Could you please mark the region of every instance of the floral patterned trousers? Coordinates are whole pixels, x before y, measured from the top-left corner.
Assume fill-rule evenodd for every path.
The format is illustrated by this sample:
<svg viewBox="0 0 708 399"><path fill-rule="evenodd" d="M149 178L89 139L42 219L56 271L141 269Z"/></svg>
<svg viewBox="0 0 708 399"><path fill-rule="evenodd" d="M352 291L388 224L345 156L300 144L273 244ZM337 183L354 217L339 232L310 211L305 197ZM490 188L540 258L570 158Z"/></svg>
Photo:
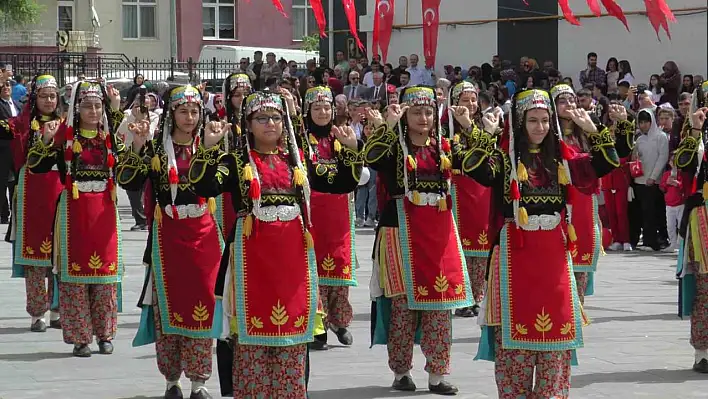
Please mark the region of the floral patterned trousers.
<svg viewBox="0 0 708 399"><path fill-rule="evenodd" d="M54 293L54 276L50 267L46 267L24 266L25 281L26 289L26 311L33 317L43 317L50 308Z"/></svg>
<svg viewBox="0 0 708 399"><path fill-rule="evenodd" d="M575 276L577 292L581 305L584 305L584 301L585 293L587 289L588 281L588 272L575 272L574 275Z"/></svg>
<svg viewBox="0 0 708 399"><path fill-rule="evenodd" d="M241 345L234 343L233 370L233 386L234 398L241 399L306 399L305 362L307 351L307 344L281 347L273 347L254 345ZM234 341L238 340L234 336Z"/></svg>
<svg viewBox="0 0 708 399"><path fill-rule="evenodd" d="M467 270L469 276L474 300L476 304L481 304L485 294L486 284L487 257L466 257Z"/></svg>
<svg viewBox="0 0 708 399"><path fill-rule="evenodd" d="M170 334L162 334L159 306L153 304L156 335L156 341L155 346L158 369L167 381L178 381L182 373L191 381L205 382L210 378L212 371L212 348L213 340L209 338L193 338ZM152 298L157 298L156 293Z"/></svg>
<svg viewBox="0 0 708 399"><path fill-rule="evenodd" d="M325 327L335 330L339 328L348 328L353 320L353 310L349 300L349 287L345 286L326 286L320 285L319 288L320 297L322 302L322 307L326 314Z"/></svg>
<svg viewBox="0 0 708 399"><path fill-rule="evenodd" d="M451 342L451 316L450 311L414 311L408 309L406 295L393 297L387 346L390 369L396 374L404 374L413 368L413 352L415 333L417 325L420 319L422 327L421 349L426 358L425 372L441 375L449 374L450 368Z"/></svg>
<svg viewBox="0 0 708 399"><path fill-rule="evenodd" d="M59 282L60 298L60 312L62 316L62 329L64 342L70 344L91 344L94 334L99 341L111 341L117 331L117 284L80 284Z"/></svg>
<svg viewBox="0 0 708 399"><path fill-rule="evenodd" d="M571 351L564 351L546 352L523 350L508 350L502 349L502 331L498 326L495 330L495 378L498 389L499 399L565 399L569 397L571 368Z"/></svg>
<svg viewBox="0 0 708 399"><path fill-rule="evenodd" d="M690 342L694 349L701 350L708 350L708 274L701 274L695 273L696 283L696 295L693 303L693 307L691 317L691 337Z"/></svg>

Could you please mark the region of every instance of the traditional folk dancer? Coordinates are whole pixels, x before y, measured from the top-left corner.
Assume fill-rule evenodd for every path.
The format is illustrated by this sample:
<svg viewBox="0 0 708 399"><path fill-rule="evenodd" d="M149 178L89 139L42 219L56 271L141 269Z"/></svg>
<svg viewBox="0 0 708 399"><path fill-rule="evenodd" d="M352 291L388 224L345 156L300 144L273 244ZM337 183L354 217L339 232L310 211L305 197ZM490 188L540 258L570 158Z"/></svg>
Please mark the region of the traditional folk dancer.
<svg viewBox="0 0 708 399"><path fill-rule="evenodd" d="M375 319L372 344L387 344L389 365L395 376L392 389L403 391L416 391L411 374L414 342L419 342L427 361L424 369L429 373L428 388L434 394L454 395L459 389L443 378L450 370L451 340L451 310L471 305L472 295L461 246L452 214L449 193L451 171L451 150L449 141L441 137L435 92L431 88L416 86L404 90L401 94L401 105L389 105L386 123L377 111L371 111L368 116L377 127L365 146L365 162L381 174L391 199L387 202L382 212L374 248L375 266L370 287L376 306L372 308L372 323Z"/></svg>
<svg viewBox="0 0 708 399"><path fill-rule="evenodd" d="M572 215L573 225L578 235L571 253L580 304L584 304L584 297L594 294L594 275L596 271L600 255L604 253L602 249L602 228L599 215L598 202L599 182L590 181L592 187L581 187L577 183L568 186L569 195L572 200ZM578 154L585 154L590 153L591 142L590 138L576 120L583 115L573 111L577 109L577 98L573 88L565 84L560 84L553 87L550 92L556 109L564 143ZM624 138L633 136L634 130L634 125L627 121L626 110L622 111L618 105L612 105L609 114L611 120L615 121L615 134ZM618 154L620 158L629 155L629 149L621 145L617 147L628 150ZM599 121L595 120L596 130L600 132ZM628 142L621 139L620 144Z"/></svg>
<svg viewBox="0 0 708 399"><path fill-rule="evenodd" d="M120 225L116 201L115 172L118 149L114 133L123 117L120 107L120 94L117 89L109 87L107 92L99 82L83 81L74 84L67 119L60 130L58 121L47 122L44 127L41 140L36 140L28 153L36 160L30 168L33 173L51 173L56 164L63 180L65 188L60 195L56 213L53 236L53 256L54 272L59 275L59 300L64 342L74 344L73 355L79 357L91 357L91 350L88 345L96 335L100 354L109 354L113 352L112 340L116 333L119 308L120 284L123 272Z"/></svg>
<svg viewBox="0 0 708 399"><path fill-rule="evenodd" d="M290 92L284 91L279 94L258 91L246 97L242 121L242 147L231 153L224 153L220 144L227 129L210 123L207 127L204 143L190 169L190 180L200 195L213 197L228 191L238 215L234 231L222 261L216 285L217 301L213 334L234 340L233 387L234 398L303 398L306 394L306 363L307 343L314 339L318 294L318 282L313 240L309 232L311 181L314 186L324 190L329 183L326 177L307 173L305 155L299 149L288 111L296 108ZM352 130L333 128L336 139L342 144L342 162L338 167L338 173L351 174L349 186L345 187L345 178L335 178L342 186L335 191L353 191L358 179L362 163L357 152L357 140ZM344 159L359 165L354 169Z"/></svg>
<svg viewBox="0 0 708 399"><path fill-rule="evenodd" d="M149 178L152 196L145 208L155 210L144 260L147 266L145 282L139 304L142 309L140 326L133 345L138 346L155 342L158 368L166 380L165 399L183 398L180 380L182 371L191 382L190 399L212 398L204 385L212 373L212 349L211 328L215 303L214 289L223 242L212 213L215 209L215 198L206 199L197 195L188 178L190 162L197 152L200 134L204 125L203 104L198 90L190 85L172 89L164 106L160 130L155 140L146 145L149 134L149 121L142 119L131 126L134 136L131 148L121 157L117 182L127 189L140 188Z"/></svg>
<svg viewBox="0 0 708 399"><path fill-rule="evenodd" d="M495 234L490 229L490 219L486 216L490 214L491 189L462 174L460 170L453 170L451 195L452 201L452 208L463 248L474 301L474 306L455 310L455 314L464 317L478 316L479 306L483 299L486 282L487 261L491 245L491 239ZM481 123L481 114L477 100L477 90L473 83L461 82L454 86L450 90L447 119L449 125L448 138L460 143L463 147L467 147L472 136L476 135ZM472 116L471 125L463 126L453 117L452 108L456 106L463 106L467 108Z"/></svg>
<svg viewBox="0 0 708 399"><path fill-rule="evenodd" d="M9 238L13 243L13 262L12 277L25 277L27 312L31 315L30 332L45 332L47 328L46 321L46 312L50 311L50 328L60 328L57 278L52 272L53 223L58 199L63 187L56 164L48 173L34 173L30 170L42 159L42 154L27 150L41 140L43 127L50 121L60 122L58 111L58 87L56 79L49 75L38 75L32 81L28 105L21 115L8 121L0 121L0 139L12 139L14 167L18 180L12 207L14 214Z"/></svg>
<svg viewBox="0 0 708 399"><path fill-rule="evenodd" d="M480 313L479 322L483 327L477 359L495 361L495 376L500 399L526 397L567 398L570 390L570 369L575 349L583 346L583 311L577 294L570 251L576 244L569 212L563 210L568 204L568 185L572 183L587 193L594 192L593 182L616 167L618 160L610 131L604 127L600 131L585 110L572 109L573 119L585 133L592 144L590 153L579 154L564 144L559 133L554 106L548 93L541 90L527 90L516 94L511 109L508 137L504 138L499 149L493 148L498 139L493 135L498 129L498 122L493 114L484 115L484 132L479 133L469 150L461 150L458 154L463 172L495 190L495 216L505 221L492 251L487 291ZM459 108L454 110L457 118L467 124L469 116L464 108L458 113Z"/></svg>
<svg viewBox="0 0 708 399"><path fill-rule="evenodd" d="M679 316L691 316L691 330L690 343L695 351L694 371L708 374L708 250L706 244L708 240L708 164L705 149L708 144L708 123L706 123L708 90L708 80L693 92L692 113L687 118L682 131L682 140L675 153L674 162L681 170L695 174L696 189L686 201L680 230L681 244L678 262L679 292Z"/></svg>
<svg viewBox="0 0 708 399"><path fill-rule="evenodd" d="M352 345L353 337L348 329L353 319L352 307L349 301L349 286L357 286L355 254L355 216L353 204L350 199L351 187L356 187L358 182L353 179L360 174L361 165L351 152L342 151L342 146L335 136L333 126L334 118L333 95L330 89L324 86L318 86L307 90L304 99L303 135L300 141L310 174L318 177L311 182L312 234L314 241L319 280L319 292L323 310L326 315L325 326L334 332L342 345ZM310 347L315 350L327 349L327 331L316 336ZM343 126L339 128L349 131L351 127Z"/></svg>

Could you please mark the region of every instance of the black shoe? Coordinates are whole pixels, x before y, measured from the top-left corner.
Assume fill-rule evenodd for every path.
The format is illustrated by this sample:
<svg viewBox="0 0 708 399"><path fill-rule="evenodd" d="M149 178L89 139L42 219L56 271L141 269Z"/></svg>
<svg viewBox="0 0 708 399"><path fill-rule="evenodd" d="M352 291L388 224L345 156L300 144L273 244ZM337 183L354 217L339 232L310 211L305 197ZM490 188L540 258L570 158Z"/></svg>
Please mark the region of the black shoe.
<svg viewBox="0 0 708 399"><path fill-rule="evenodd" d="M166 390L164 395L164 399L183 399L183 394L181 389L180 386L176 385L169 388L171 389Z"/></svg>
<svg viewBox="0 0 708 399"><path fill-rule="evenodd" d="M458 394L458 388L450 383L446 381L442 381L437 385L428 385L428 388L431 393L441 395L445 395L450 396Z"/></svg>
<svg viewBox="0 0 708 399"><path fill-rule="evenodd" d="M699 373L708 374L708 360L704 359L703 359L699 362L694 364L693 366L693 370Z"/></svg>
<svg viewBox="0 0 708 399"><path fill-rule="evenodd" d="M50 323L49 327L53 329L62 329L62 327L61 320L59 319L55 320L50 320Z"/></svg>
<svg viewBox="0 0 708 399"><path fill-rule="evenodd" d="M78 357L82 357L86 358L91 357L92 354L88 344L75 344L74 347L73 352L73 356Z"/></svg>
<svg viewBox="0 0 708 399"><path fill-rule="evenodd" d="M114 349L113 344L109 341L100 341L98 344L100 354L109 355L113 353Z"/></svg>
<svg viewBox="0 0 708 399"><path fill-rule="evenodd" d="M348 329L344 328L339 328L335 333L337 336L339 342L344 345L349 346L353 344L353 337L351 333Z"/></svg>
<svg viewBox="0 0 708 399"><path fill-rule="evenodd" d="M136 224L130 228L130 231L134 231L133 232L137 231L141 231L142 229L142 225L140 224Z"/></svg>
<svg viewBox="0 0 708 399"><path fill-rule="evenodd" d="M315 339L315 341L308 343L308 348L313 351L325 351L329 349L329 347L326 341L322 341L317 339Z"/></svg>
<svg viewBox="0 0 708 399"><path fill-rule="evenodd" d="M479 315L480 306L477 303L470 308L472 312L475 317Z"/></svg>
<svg viewBox="0 0 708 399"><path fill-rule="evenodd" d="M47 328L46 324L43 320L39 319L33 323L30 328L31 333L32 332L46 332Z"/></svg>
<svg viewBox="0 0 708 399"><path fill-rule="evenodd" d="M416 390L416 386L413 381L412 378L406 375L399 380L394 380L392 387L394 390L401 391L412 392Z"/></svg>
<svg viewBox="0 0 708 399"><path fill-rule="evenodd" d="M191 392L190 399L212 399L212 396L208 393L206 389L199 389L195 392Z"/></svg>
<svg viewBox="0 0 708 399"><path fill-rule="evenodd" d="M9 218L7 217L2 217L4 218L0 218L0 224L9 224Z"/></svg>

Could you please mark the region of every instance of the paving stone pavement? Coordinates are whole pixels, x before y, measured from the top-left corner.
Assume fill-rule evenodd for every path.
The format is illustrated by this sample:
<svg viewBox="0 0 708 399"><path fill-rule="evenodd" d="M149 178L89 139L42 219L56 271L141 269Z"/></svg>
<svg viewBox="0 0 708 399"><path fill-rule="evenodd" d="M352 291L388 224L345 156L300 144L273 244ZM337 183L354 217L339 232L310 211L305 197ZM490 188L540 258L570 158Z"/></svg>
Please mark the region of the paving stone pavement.
<svg viewBox="0 0 708 399"><path fill-rule="evenodd" d="M633 252L608 255L602 258L596 280L596 295L586 299L587 310L593 321L585 330L586 347L578 351L580 365L573 369L571 398L708 398L708 377L692 372L693 351L689 344L689 323L676 317L677 284L673 274L676 256L667 254L655 255ZM128 231L133 222L128 208L122 208L126 273L124 287L124 313L120 314L114 354L110 356L95 355L87 360L71 357L71 346L62 343L60 330L51 330L43 334L29 332L29 316L25 313L24 282L20 279L10 279L10 244L0 242L0 399L54 398L59 399L137 399L160 398L164 390L164 381L157 370L153 345L133 349L131 342L139 321L139 312L135 306L143 279L142 255L147 233ZM312 354L311 399L434 398L423 389L412 395L395 393L388 390L393 378L387 366L385 347L369 348L369 303L368 284L372 268L370 258L373 236L372 229L359 229L357 235L357 252L361 267L358 271L360 286L351 290L351 299L355 312L352 330L355 340L353 347L334 346L332 350ZM460 387L459 398L496 398L492 362L473 362L480 334L475 319L455 318L453 330L452 374L448 378ZM423 355L416 347L413 375L419 387L427 387ZM219 397L217 371L207 384L214 397ZM127 197L121 192L119 203L128 205ZM330 343L336 343L336 337L330 333ZM189 382L183 377L182 385L188 388ZM2 225L0 234L4 235L6 226Z"/></svg>

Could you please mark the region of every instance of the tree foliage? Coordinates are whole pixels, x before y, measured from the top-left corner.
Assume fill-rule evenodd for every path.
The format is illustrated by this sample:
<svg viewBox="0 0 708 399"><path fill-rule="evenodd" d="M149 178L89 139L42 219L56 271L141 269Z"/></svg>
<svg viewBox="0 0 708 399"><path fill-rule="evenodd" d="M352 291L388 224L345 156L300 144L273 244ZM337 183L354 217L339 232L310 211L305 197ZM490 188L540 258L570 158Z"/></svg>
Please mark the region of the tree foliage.
<svg viewBox="0 0 708 399"><path fill-rule="evenodd" d="M25 25L37 22L43 10L43 6L39 5L35 0L0 0L0 28L8 29L21 27Z"/></svg>
<svg viewBox="0 0 708 399"><path fill-rule="evenodd" d="M305 51L315 52L319 51L320 39L319 34L311 34L313 35L303 36L301 49Z"/></svg>

